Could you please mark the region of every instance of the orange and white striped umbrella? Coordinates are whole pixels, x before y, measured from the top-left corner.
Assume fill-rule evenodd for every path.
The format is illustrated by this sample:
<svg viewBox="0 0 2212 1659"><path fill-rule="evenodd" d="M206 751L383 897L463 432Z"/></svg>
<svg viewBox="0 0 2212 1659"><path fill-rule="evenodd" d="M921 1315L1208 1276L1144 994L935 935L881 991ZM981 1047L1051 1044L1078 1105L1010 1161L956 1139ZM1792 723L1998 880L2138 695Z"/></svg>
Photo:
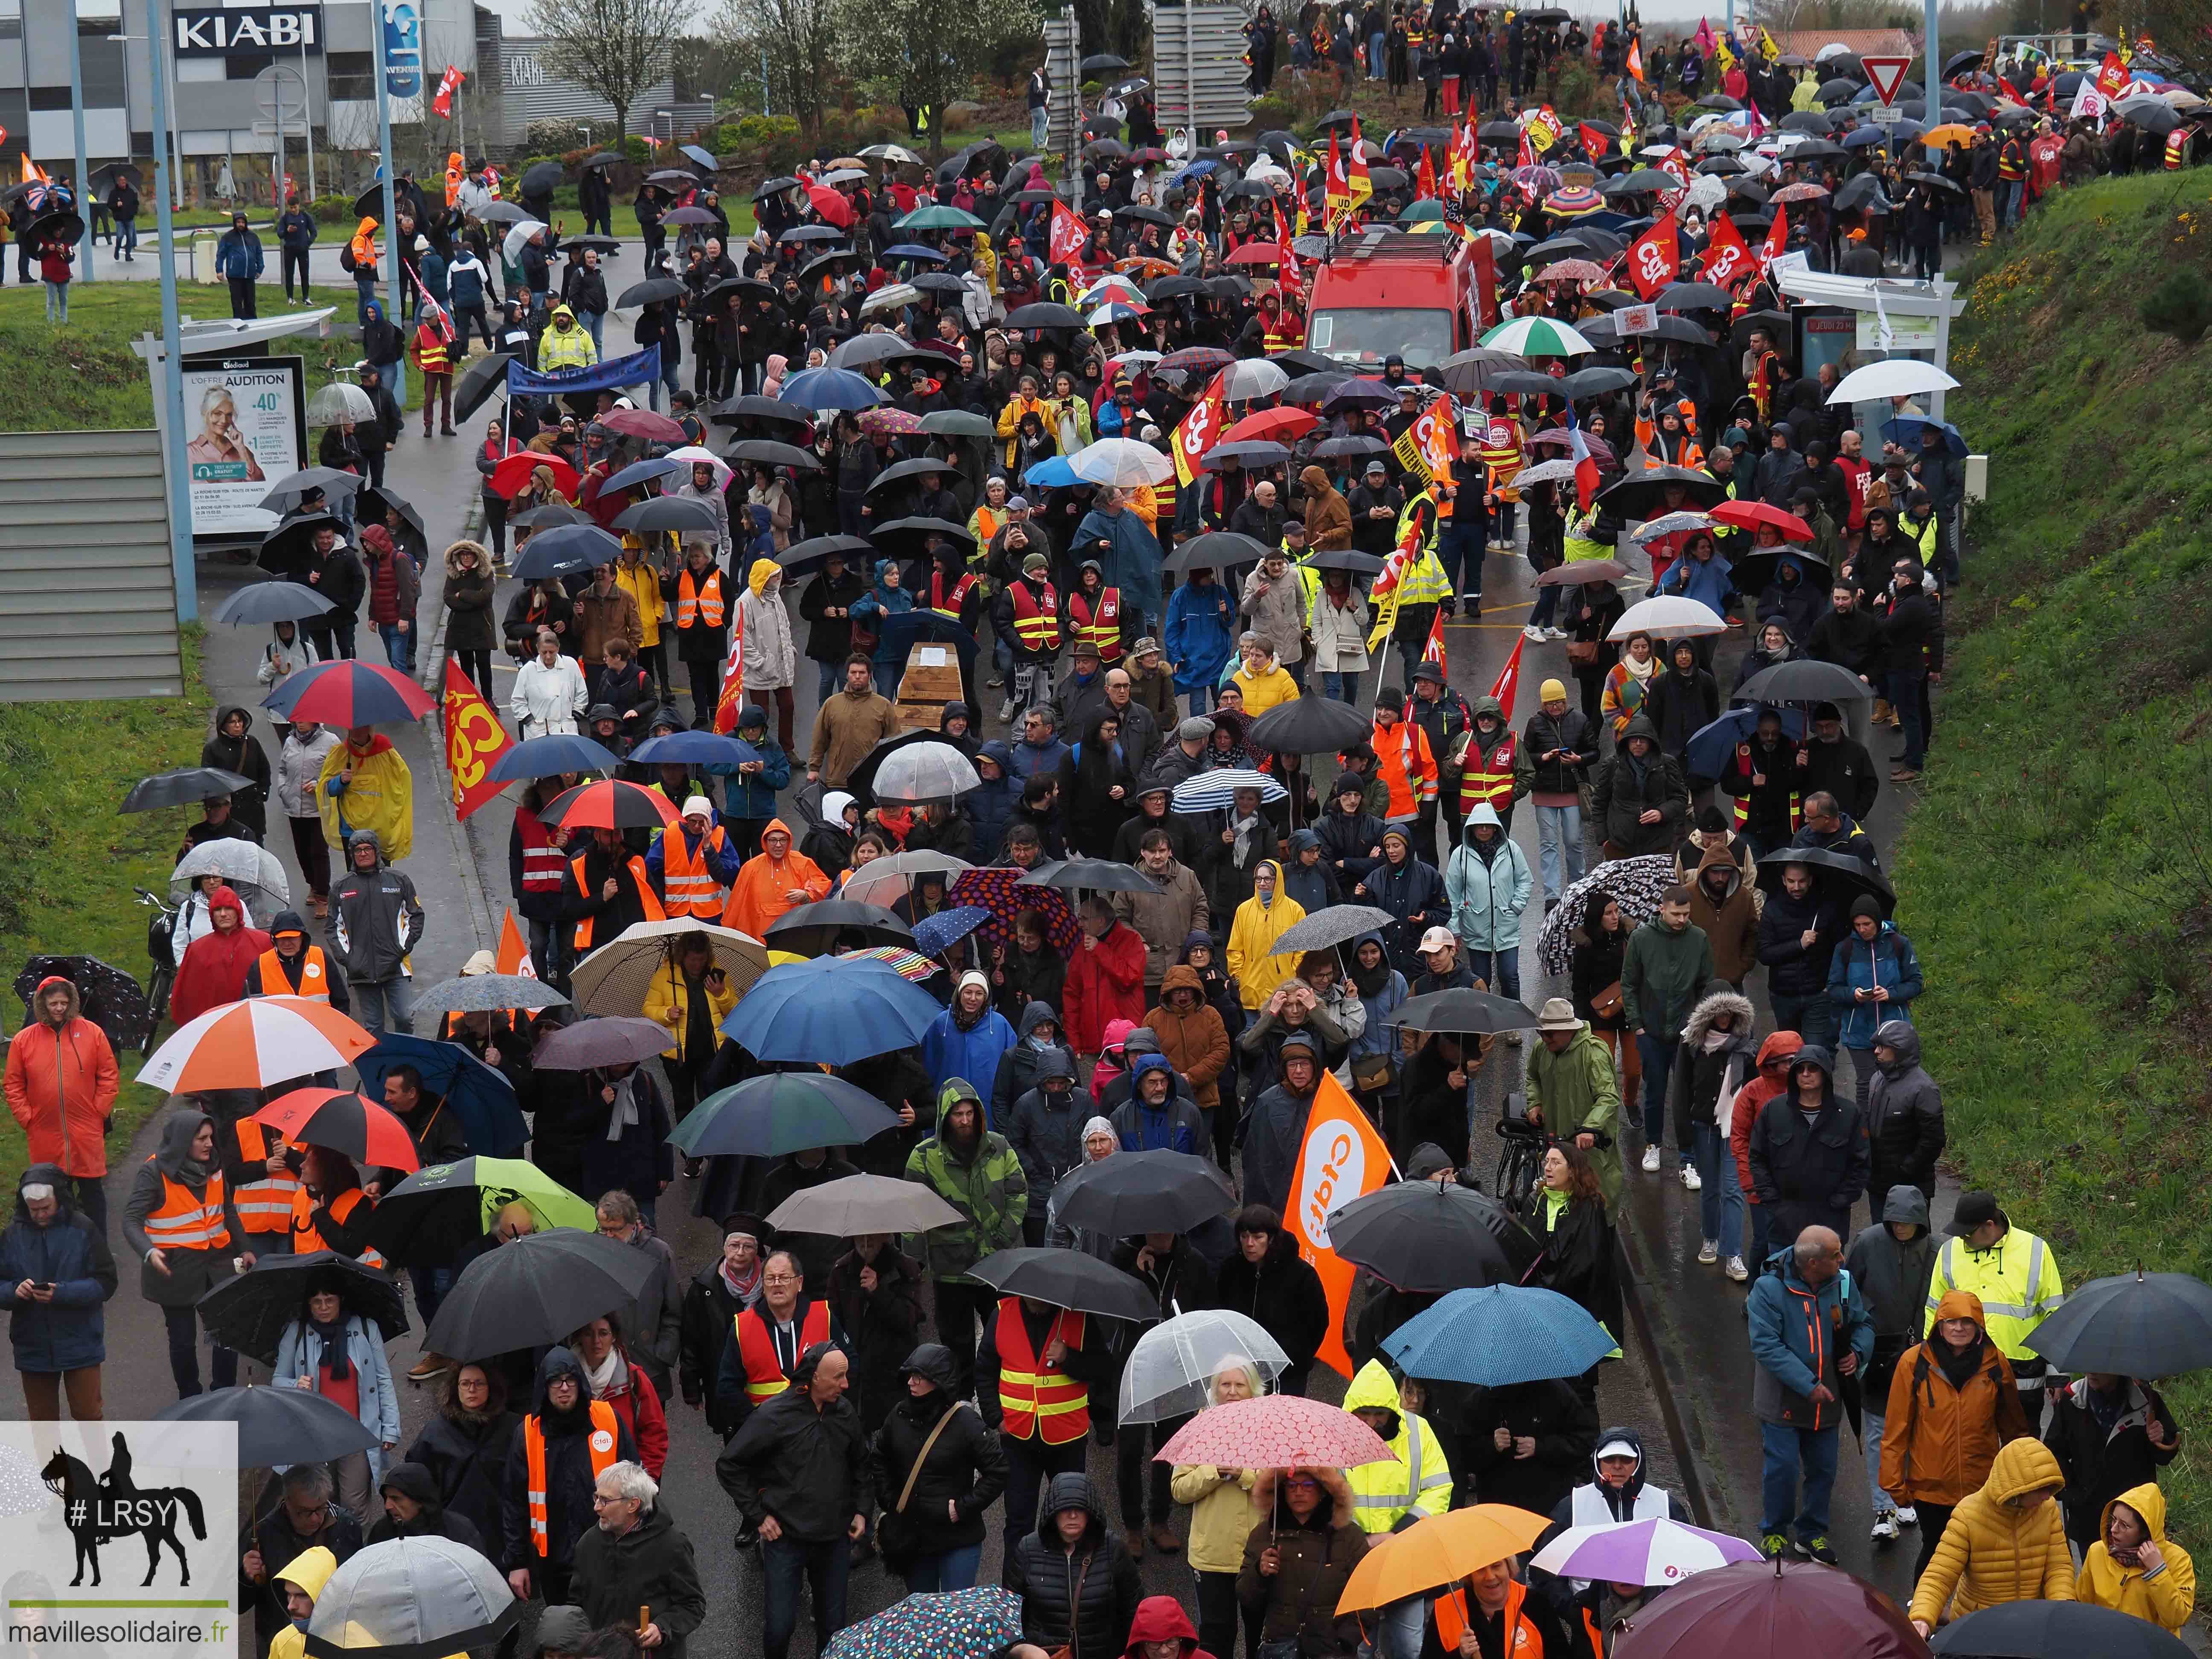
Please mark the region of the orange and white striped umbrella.
<svg viewBox="0 0 2212 1659"><path fill-rule="evenodd" d="M322 1001L293 996L276 995L251 998L207 1011L176 1030L146 1062L137 1080L173 1093L228 1088L251 1089L344 1067L375 1044L375 1038L360 1024Z"/></svg>

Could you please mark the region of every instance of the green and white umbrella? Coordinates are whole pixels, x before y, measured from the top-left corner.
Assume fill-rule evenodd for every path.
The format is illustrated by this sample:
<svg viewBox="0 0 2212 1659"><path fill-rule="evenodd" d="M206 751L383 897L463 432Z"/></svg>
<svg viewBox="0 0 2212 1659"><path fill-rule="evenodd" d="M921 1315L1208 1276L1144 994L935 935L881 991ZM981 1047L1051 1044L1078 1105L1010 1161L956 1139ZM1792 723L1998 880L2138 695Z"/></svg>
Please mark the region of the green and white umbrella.
<svg viewBox="0 0 2212 1659"><path fill-rule="evenodd" d="M1592 352L1595 346L1573 327L1546 317L1515 318L1488 332L1480 343L1485 348L1511 351L1527 357L1561 357Z"/></svg>

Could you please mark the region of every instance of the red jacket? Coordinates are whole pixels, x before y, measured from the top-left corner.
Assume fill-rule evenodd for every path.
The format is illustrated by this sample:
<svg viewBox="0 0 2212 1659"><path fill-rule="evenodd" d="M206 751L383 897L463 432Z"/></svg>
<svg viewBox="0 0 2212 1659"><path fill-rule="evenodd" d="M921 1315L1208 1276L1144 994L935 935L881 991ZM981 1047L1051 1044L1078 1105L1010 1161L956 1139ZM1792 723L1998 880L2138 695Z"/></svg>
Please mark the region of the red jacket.
<svg viewBox="0 0 2212 1659"><path fill-rule="evenodd" d="M27 1162L55 1164L72 1176L103 1176L107 1171L104 1135L118 1093L119 1070L109 1041L100 1027L76 1013L74 999L69 1016L58 1028L40 1020L17 1032L8 1048L4 1086L9 1108L27 1135ZM42 981L34 994L34 1007L49 986L70 982L55 975Z"/></svg>
<svg viewBox="0 0 2212 1659"><path fill-rule="evenodd" d="M1796 1031L1778 1030L1770 1034L1762 1043L1757 1056L1758 1068L1735 1097L1731 1104L1729 1139L1741 1188L1747 1204L1756 1205L1759 1201L1753 1190L1749 1154L1752 1128L1765 1103L1789 1088L1786 1066L1778 1082L1765 1068L1793 1057L1804 1045L1802 1036Z"/></svg>
<svg viewBox="0 0 2212 1659"><path fill-rule="evenodd" d="M1070 959L1063 990L1063 1012L1067 1041L1078 1054L1097 1054L1103 1045L1107 1024L1120 1018L1141 1024L1145 1012L1146 947L1139 933L1119 921L1092 948L1086 937Z"/></svg>
<svg viewBox="0 0 2212 1659"><path fill-rule="evenodd" d="M665 1411L653 1384L634 1360L628 1364L629 1389L605 1397L623 1426L627 1428L639 1451L639 1462L657 1481L665 1463L669 1443Z"/></svg>
<svg viewBox="0 0 2212 1659"><path fill-rule="evenodd" d="M210 1009L241 999L247 973L260 956L272 948L270 935L258 928L240 927L227 933L211 932L193 941L179 967L171 999L170 1016L179 1027Z"/></svg>

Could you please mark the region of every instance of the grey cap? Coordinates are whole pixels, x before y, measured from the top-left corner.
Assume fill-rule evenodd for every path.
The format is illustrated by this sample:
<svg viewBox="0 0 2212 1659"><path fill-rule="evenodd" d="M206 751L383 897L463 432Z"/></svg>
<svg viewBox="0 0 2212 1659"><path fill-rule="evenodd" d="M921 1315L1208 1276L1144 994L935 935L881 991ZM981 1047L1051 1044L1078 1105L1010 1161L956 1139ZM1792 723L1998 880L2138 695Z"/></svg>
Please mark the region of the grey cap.
<svg viewBox="0 0 2212 1659"><path fill-rule="evenodd" d="M1192 716L1182 720L1177 728L1177 738L1184 741L1209 739L1216 728L1213 720L1202 716Z"/></svg>
<svg viewBox="0 0 2212 1659"><path fill-rule="evenodd" d="M593 1625L580 1606L555 1604L544 1608L538 1624L537 1644L539 1649L570 1654L580 1652L589 1641Z"/></svg>

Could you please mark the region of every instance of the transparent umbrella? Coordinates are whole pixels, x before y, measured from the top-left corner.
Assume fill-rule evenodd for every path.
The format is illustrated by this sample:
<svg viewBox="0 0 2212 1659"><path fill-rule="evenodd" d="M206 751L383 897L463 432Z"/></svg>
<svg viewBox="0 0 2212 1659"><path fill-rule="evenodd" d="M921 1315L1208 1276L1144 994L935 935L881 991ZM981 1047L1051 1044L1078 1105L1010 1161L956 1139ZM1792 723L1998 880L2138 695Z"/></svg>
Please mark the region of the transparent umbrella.
<svg viewBox="0 0 2212 1659"><path fill-rule="evenodd" d="M1273 1337L1252 1318L1227 1310L1206 1310L1181 1314L1147 1330L1135 1343L1123 1369L1118 1411L1120 1423L1158 1422L1186 1416L1213 1405L1212 1380L1226 1365L1249 1366L1264 1388L1290 1367L1289 1357Z"/></svg>
<svg viewBox="0 0 2212 1659"><path fill-rule="evenodd" d="M952 878L974 866L957 857L927 849L878 858L853 871L847 880L843 896L857 902L887 907L909 892L914 876L933 873L944 874L949 885Z"/></svg>
<svg viewBox="0 0 2212 1659"><path fill-rule="evenodd" d="M206 842L190 850L173 869L170 880L170 897L180 902L195 881L206 875L218 875L238 892L252 915L265 921L290 902L289 878L280 860L270 850L249 842L227 838Z"/></svg>
<svg viewBox="0 0 2212 1659"><path fill-rule="evenodd" d="M948 800L978 787L981 781L973 765L959 750L948 744L926 742L904 747L887 755L875 774L872 790L878 802L905 804Z"/></svg>
<svg viewBox="0 0 2212 1659"><path fill-rule="evenodd" d="M310 427L329 427L344 421L363 422L374 418L374 404L365 390L349 382L334 381L318 390L309 402L307 418Z"/></svg>
<svg viewBox="0 0 2212 1659"><path fill-rule="evenodd" d="M306 1633L306 1649L319 1659L375 1653L386 1659L432 1659L495 1644L520 1619L522 1610L502 1574L478 1552L441 1536L413 1536L368 1546L351 1556L325 1583Z"/></svg>

